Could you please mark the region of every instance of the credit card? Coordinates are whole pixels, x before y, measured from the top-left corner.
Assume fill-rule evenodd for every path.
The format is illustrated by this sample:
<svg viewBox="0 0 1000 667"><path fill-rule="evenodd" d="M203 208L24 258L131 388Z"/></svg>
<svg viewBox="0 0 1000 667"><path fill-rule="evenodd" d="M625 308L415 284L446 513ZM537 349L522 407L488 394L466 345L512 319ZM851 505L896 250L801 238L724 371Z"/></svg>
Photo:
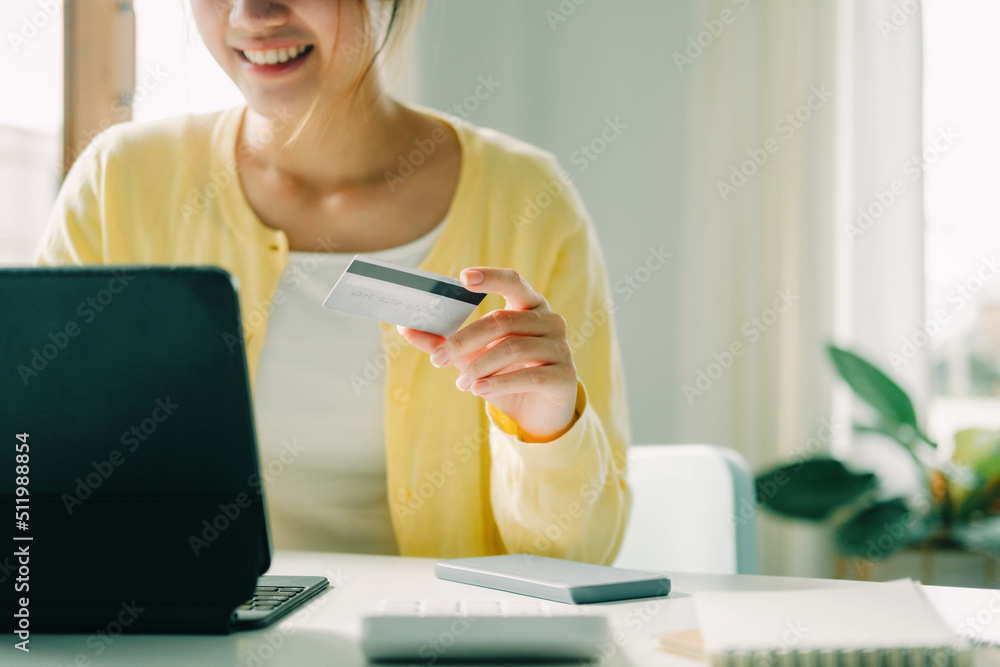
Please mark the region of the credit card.
<svg viewBox="0 0 1000 667"><path fill-rule="evenodd" d="M485 294L472 292L464 288L460 281L444 276L387 262L363 255L356 255L323 303L324 307L447 337L458 331L468 317L485 298Z"/></svg>

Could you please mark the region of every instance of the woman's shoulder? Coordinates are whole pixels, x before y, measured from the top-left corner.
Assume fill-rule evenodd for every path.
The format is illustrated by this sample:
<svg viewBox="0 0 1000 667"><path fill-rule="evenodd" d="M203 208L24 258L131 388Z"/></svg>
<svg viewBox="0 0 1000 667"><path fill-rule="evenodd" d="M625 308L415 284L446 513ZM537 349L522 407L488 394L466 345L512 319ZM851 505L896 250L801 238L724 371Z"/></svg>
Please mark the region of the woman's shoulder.
<svg viewBox="0 0 1000 667"><path fill-rule="evenodd" d="M460 125L466 136L466 143L471 149L471 158L477 161L481 170L479 181L487 190L483 199L494 202L495 207L505 212L518 231L524 233L532 229L540 233L552 233L559 229L567 233L581 232L588 226L589 215L573 183L573 176L562 167L554 154L533 144L495 129L476 126L466 122Z"/></svg>
<svg viewBox="0 0 1000 667"><path fill-rule="evenodd" d="M560 253L553 249L586 247L594 241L593 224L569 173L560 167L558 160L551 152L497 129L485 127L432 110L431 114L450 125L458 135L463 150L461 182L450 212L457 218L476 222L462 227L462 234L450 237L463 241L454 245L457 254L464 248L472 255L462 259L469 265L515 266L534 285L545 286L551 278L553 263Z"/></svg>
<svg viewBox="0 0 1000 667"><path fill-rule="evenodd" d="M553 154L537 146L499 130L478 125L449 113L417 105L408 105L415 110L452 127L458 136L463 150L463 159L473 160L477 169L491 172L490 177L498 177L502 179L522 177L526 175L555 175L560 169L557 160Z"/></svg>
<svg viewBox="0 0 1000 667"><path fill-rule="evenodd" d="M152 166L173 164L176 168L177 160L203 162L204 155L220 144L218 139L228 131L235 131L241 107L207 113L183 115L169 118L145 121L131 121L114 125L97 135L83 153L91 153L98 162L104 165L119 163L131 170L146 164Z"/></svg>
<svg viewBox="0 0 1000 667"><path fill-rule="evenodd" d="M562 170L554 154L526 141L496 129L474 125L463 121L462 126L472 146L476 149L485 168L514 177L557 176Z"/></svg>

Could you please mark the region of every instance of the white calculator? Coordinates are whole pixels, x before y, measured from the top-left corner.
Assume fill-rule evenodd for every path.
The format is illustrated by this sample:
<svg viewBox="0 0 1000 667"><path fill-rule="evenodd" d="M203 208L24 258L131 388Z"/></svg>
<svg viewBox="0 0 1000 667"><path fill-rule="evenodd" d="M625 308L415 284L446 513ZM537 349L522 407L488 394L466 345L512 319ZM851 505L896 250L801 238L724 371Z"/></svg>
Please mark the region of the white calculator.
<svg viewBox="0 0 1000 667"><path fill-rule="evenodd" d="M411 600L380 602L375 613L363 619L361 646L366 658L371 661L417 661L426 664L441 662L489 660L545 660L588 661L598 655L610 638L607 619L587 608L549 603L541 600L472 600L452 601Z"/></svg>

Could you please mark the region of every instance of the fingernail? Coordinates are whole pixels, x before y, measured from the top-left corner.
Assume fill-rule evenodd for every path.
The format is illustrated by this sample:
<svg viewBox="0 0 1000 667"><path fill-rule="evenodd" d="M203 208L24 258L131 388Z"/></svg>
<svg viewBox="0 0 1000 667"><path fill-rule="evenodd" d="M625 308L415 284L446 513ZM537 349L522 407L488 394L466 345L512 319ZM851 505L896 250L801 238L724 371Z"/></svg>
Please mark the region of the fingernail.
<svg viewBox="0 0 1000 667"><path fill-rule="evenodd" d="M485 380L480 380L474 385L472 390L474 394L480 396L488 394L490 391L490 385L489 381Z"/></svg>
<svg viewBox="0 0 1000 667"><path fill-rule="evenodd" d="M466 391L469 387L470 382L468 378L464 372L457 377L456 381L456 385L458 389L462 391Z"/></svg>
<svg viewBox="0 0 1000 667"><path fill-rule="evenodd" d="M444 347L440 347L431 354L430 359L433 366L440 368L446 366L450 360L447 352Z"/></svg>
<svg viewBox="0 0 1000 667"><path fill-rule="evenodd" d="M466 270L461 273L462 282L466 285L473 286L480 284L484 281L484 274L480 271L472 269L474 270Z"/></svg>
<svg viewBox="0 0 1000 667"><path fill-rule="evenodd" d="M404 335L404 327L401 325L397 325L396 328L397 332L401 335Z"/></svg>

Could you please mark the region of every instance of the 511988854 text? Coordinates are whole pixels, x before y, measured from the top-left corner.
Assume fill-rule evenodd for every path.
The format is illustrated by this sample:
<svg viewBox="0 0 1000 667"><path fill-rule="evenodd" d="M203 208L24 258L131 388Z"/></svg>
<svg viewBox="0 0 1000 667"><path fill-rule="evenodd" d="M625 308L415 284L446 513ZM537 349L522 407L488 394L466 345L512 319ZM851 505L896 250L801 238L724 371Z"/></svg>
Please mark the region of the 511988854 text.
<svg viewBox="0 0 1000 667"><path fill-rule="evenodd" d="M14 580L14 592L21 595L16 600L14 617L17 625L14 634L20 641L15 642L15 648L29 653L30 631L29 608L30 556L29 549L32 538L28 533L30 515L29 510L29 469L30 457L27 433L15 434L14 475L15 473L14 512L15 529L13 539L15 544L14 557L17 567L17 575Z"/></svg>

